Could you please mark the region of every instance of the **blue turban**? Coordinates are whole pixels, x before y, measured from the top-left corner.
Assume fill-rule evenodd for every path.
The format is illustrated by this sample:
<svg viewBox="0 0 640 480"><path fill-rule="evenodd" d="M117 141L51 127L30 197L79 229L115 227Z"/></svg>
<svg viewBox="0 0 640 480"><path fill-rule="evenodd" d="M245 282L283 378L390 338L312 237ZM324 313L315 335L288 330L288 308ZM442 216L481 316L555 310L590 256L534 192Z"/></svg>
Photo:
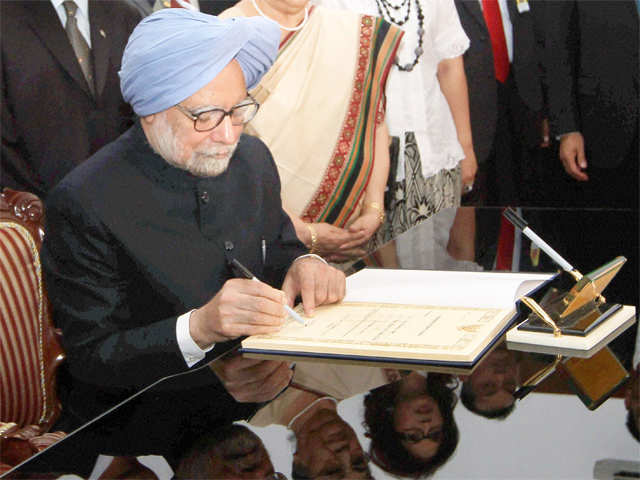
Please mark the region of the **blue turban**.
<svg viewBox="0 0 640 480"><path fill-rule="evenodd" d="M234 59L240 64L248 90L256 85L273 63L277 54L281 31L276 23L262 17L224 19L183 8L171 8L158 11L142 20L133 31L125 48L119 73L123 97L139 116L150 115L167 109L191 96L209 83Z"/></svg>

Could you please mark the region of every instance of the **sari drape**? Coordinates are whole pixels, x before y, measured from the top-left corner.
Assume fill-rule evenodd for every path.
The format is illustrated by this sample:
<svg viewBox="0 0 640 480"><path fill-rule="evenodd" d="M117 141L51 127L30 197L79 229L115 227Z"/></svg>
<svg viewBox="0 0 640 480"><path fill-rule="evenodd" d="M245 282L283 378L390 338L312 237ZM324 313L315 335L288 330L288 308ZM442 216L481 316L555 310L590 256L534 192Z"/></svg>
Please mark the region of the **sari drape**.
<svg viewBox="0 0 640 480"><path fill-rule="evenodd" d="M262 106L246 131L261 138L271 150L281 178L283 203L287 209L307 222L326 222L343 227L356 218L373 168L376 129L383 119L385 83L403 31L378 18L344 11L314 7L304 28L283 40L277 60L258 85L251 93Z"/></svg>

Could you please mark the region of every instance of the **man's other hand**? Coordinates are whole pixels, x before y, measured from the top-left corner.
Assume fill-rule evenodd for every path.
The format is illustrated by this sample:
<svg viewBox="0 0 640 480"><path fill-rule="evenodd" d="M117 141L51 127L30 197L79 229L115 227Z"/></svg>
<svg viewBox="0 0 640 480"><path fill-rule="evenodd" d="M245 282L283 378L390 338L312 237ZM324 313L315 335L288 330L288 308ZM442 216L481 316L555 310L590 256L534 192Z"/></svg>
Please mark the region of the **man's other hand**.
<svg viewBox="0 0 640 480"><path fill-rule="evenodd" d="M572 177L579 181L588 181L589 178L586 172L587 166L587 160L585 154L585 149L583 135L579 132L572 132L562 136L560 140L559 153L559 157L563 164L565 171Z"/></svg>
<svg viewBox="0 0 640 480"><path fill-rule="evenodd" d="M211 363L210 367L215 373L231 396L238 402L253 403L269 401L276 397L290 383L293 373L288 363L284 362L250 359L238 354L231 354Z"/></svg>
<svg viewBox="0 0 640 480"><path fill-rule="evenodd" d="M312 317L315 307L319 305L338 302L344 298L346 285L344 273L326 264L322 260L312 257L306 257L295 261L287 273L282 288L291 307L297 295L301 294L305 315Z"/></svg>
<svg viewBox="0 0 640 480"><path fill-rule="evenodd" d="M191 314L189 323L191 336L200 348L206 348L212 344L229 340L242 336L273 333L278 331L286 318L286 311L284 307L286 300L283 291L275 289L264 283L247 279L231 279L226 282L218 293L206 304Z"/></svg>

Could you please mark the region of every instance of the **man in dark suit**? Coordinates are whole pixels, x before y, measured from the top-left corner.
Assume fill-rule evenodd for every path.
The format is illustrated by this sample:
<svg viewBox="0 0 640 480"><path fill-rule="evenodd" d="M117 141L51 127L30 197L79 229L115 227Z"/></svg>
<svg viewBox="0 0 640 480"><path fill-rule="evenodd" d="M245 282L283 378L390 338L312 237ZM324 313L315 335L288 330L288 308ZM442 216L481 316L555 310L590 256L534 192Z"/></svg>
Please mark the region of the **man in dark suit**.
<svg viewBox="0 0 640 480"><path fill-rule="evenodd" d="M286 318L286 304L301 294L306 314L311 314L316 305L338 301L344 296L345 276L316 255L307 254L281 204L279 175L268 148L258 139L241 133L259 107L246 92L257 84L277 55L281 32L276 24L261 17L225 20L186 9L173 8L156 12L138 24L125 48L120 75L123 95L140 118L129 130L70 172L51 192L47 200L47 232L42 251L42 264L56 324L62 329L67 361L73 382L64 410L70 425L77 426L126 397L166 376L198 370L164 386L140 412L144 423L156 432L148 437L148 451L167 448L192 427L199 429L226 413L246 410L237 402L268 401L290 382L291 372L287 363L273 362L247 368L237 363L228 373L197 368L236 347L237 337L278 331ZM243 263L260 281L240 277L235 259ZM268 386L253 378L259 372Z"/></svg>
<svg viewBox="0 0 640 480"><path fill-rule="evenodd" d="M126 2L87 0L90 37L90 59L93 66L93 93L84 76L60 17L54 6L55 1L0 1L0 21L2 36L2 104L1 108L2 140L0 171L0 186L24 190L43 196L69 171L104 145L113 140L132 124L132 111L121 97L118 75L121 57L129 35L141 17L136 10Z"/></svg>
<svg viewBox="0 0 640 480"><path fill-rule="evenodd" d="M525 1L507 0L497 0L503 24L511 28L503 28L509 58L506 79L500 80L496 69L492 36L483 11L483 2L476 0L455 0L461 23L471 43L463 58L469 91L470 114L474 147L479 165L479 170L473 193L465 198L467 203L484 204L500 204L517 203L519 196L521 169L525 164L530 150L541 143L541 127L542 93L532 6Z"/></svg>
<svg viewBox="0 0 640 480"><path fill-rule="evenodd" d="M583 204L593 206L612 206L638 209L638 172L639 72L639 6L636 0L596 1L561 0L545 2L545 50L544 59L547 72L549 115L553 135L560 138L559 157L567 174L575 180L571 193Z"/></svg>

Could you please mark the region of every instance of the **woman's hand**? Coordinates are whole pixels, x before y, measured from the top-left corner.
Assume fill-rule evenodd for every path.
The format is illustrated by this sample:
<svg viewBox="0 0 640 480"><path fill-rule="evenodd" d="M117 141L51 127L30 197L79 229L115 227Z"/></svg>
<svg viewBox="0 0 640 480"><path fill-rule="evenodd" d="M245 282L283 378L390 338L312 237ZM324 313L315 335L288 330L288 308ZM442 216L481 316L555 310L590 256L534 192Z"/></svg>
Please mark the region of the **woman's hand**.
<svg viewBox="0 0 640 480"><path fill-rule="evenodd" d="M313 246L315 251L326 256L339 252L344 248L343 245L359 245L366 240L365 233L361 231L353 231L334 226L325 222L309 224L314 230L316 234L316 241Z"/></svg>
<svg viewBox="0 0 640 480"><path fill-rule="evenodd" d="M375 233L381 225L381 214L376 210L368 210L361 213L361 215L347 228L350 232L361 235L360 238L357 242L356 240L342 244L340 250L343 252L359 246L363 246Z"/></svg>
<svg viewBox="0 0 640 480"><path fill-rule="evenodd" d="M472 147L465 149L465 157L460 163L461 168L462 188L462 194L468 193L473 189L473 185L477 171L478 167L476 157Z"/></svg>

